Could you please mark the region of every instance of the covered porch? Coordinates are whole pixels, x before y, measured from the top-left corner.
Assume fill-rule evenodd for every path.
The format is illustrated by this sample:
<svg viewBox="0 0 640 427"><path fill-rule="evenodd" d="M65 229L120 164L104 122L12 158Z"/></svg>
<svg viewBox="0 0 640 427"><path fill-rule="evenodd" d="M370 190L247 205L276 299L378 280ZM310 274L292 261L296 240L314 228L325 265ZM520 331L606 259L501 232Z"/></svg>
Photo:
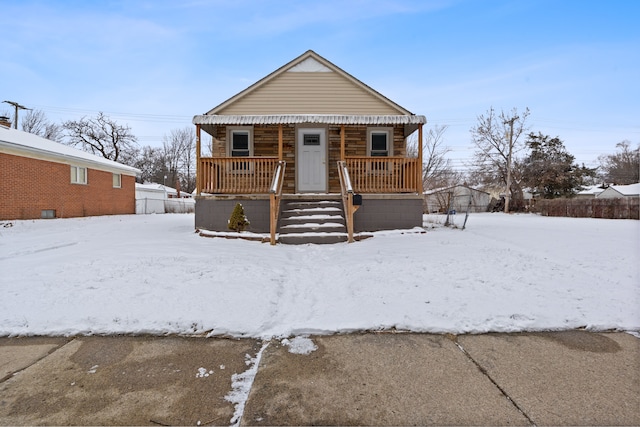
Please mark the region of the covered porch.
<svg viewBox="0 0 640 427"><path fill-rule="evenodd" d="M419 143L416 157L407 157L407 138L416 131L418 141L422 141L422 127L426 120L424 116L410 115L200 115L193 118L196 129L197 180L196 184L197 200L213 202L225 200L228 205L234 200L252 200L254 204L260 200L269 200L270 231L273 235L277 227L280 202L285 197L312 195L316 197L338 195L343 201L351 241L354 226L353 215L362 201L370 200L371 206L388 201L387 205L392 206L403 200L421 200L422 188L422 147ZM206 156L202 155L202 131L213 137ZM370 220L364 228L376 228Z"/></svg>

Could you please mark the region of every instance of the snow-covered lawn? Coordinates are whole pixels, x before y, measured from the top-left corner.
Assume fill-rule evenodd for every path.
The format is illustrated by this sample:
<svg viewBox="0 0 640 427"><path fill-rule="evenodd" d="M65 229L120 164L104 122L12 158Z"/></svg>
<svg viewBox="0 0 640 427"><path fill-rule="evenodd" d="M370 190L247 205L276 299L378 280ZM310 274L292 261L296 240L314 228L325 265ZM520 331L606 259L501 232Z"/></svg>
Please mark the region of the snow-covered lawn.
<svg viewBox="0 0 640 427"><path fill-rule="evenodd" d="M392 329L429 332L476 333L492 331L557 330L574 328L640 330L640 221L556 218L529 215L473 214L465 230L445 228L425 217L426 233L381 232L369 239L352 244L287 246L248 241L201 237L194 232L193 214L169 214L4 222L0 227L0 335L57 335L135 333L165 334L169 333L272 337L365 330Z"/></svg>

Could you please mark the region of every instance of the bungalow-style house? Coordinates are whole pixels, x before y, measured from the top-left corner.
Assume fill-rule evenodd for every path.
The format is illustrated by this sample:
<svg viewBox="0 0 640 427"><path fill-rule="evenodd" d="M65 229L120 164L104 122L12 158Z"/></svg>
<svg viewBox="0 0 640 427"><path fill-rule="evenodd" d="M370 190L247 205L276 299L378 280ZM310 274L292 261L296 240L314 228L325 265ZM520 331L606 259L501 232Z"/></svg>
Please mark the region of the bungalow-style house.
<svg viewBox="0 0 640 427"><path fill-rule="evenodd" d="M407 138L416 131L420 141L426 117L413 114L314 52L310 50L204 114L195 116L197 155L197 175L195 227L214 231L227 231L227 222L236 204L241 202L253 232L270 232L272 245L276 240L276 233L282 243L352 241L355 232L422 226L422 152L415 158L407 157ZM211 157L201 156L201 132L211 135Z"/></svg>
<svg viewBox="0 0 640 427"><path fill-rule="evenodd" d="M0 205L0 220L74 217L117 214L135 214L135 178L139 170L32 134L0 125L0 191L2 198Z"/></svg>

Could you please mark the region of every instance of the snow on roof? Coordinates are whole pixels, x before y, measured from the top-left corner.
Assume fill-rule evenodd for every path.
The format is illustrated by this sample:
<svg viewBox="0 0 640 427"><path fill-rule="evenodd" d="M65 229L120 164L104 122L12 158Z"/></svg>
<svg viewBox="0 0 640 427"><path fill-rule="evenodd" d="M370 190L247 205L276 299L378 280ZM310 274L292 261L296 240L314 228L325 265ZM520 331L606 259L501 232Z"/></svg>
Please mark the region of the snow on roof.
<svg viewBox="0 0 640 427"><path fill-rule="evenodd" d="M640 195L640 183L634 183L636 184L622 185L613 185L609 187L613 189L616 191L625 196L635 196Z"/></svg>
<svg viewBox="0 0 640 427"><path fill-rule="evenodd" d="M25 153L38 154L58 161L63 160L67 162L74 160L90 164L97 169L113 170L130 175L140 174L140 170L75 148L26 132L10 128L4 126L0 126L0 150L21 153Z"/></svg>
<svg viewBox="0 0 640 427"><path fill-rule="evenodd" d="M583 190L578 192L577 194L580 195L596 195L605 190L598 185L592 185L594 186L589 186L587 187Z"/></svg>
<svg viewBox="0 0 640 427"><path fill-rule="evenodd" d="M137 182L135 185L136 190L165 192L168 194L177 194L177 189L162 184L156 183L147 183L142 184ZM185 191L181 191L181 195L185 196L187 195L191 195L193 194Z"/></svg>
<svg viewBox="0 0 640 427"><path fill-rule="evenodd" d="M283 114L281 115L196 115L193 119L193 124L208 125L245 125L268 124L288 124L311 123L355 125L386 125L409 124L426 124L426 117L422 115L334 115L312 114Z"/></svg>

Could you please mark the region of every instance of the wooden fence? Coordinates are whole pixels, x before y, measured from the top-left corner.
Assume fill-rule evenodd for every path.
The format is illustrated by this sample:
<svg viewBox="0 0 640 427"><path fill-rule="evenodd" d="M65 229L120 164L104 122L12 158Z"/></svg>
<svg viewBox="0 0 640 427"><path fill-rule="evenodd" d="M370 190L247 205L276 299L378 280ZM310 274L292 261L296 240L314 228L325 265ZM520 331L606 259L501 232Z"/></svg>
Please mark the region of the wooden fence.
<svg viewBox="0 0 640 427"><path fill-rule="evenodd" d="M640 198L634 196L633 198L591 199L546 199L538 200L532 210L546 216L583 217L617 219L640 219Z"/></svg>

